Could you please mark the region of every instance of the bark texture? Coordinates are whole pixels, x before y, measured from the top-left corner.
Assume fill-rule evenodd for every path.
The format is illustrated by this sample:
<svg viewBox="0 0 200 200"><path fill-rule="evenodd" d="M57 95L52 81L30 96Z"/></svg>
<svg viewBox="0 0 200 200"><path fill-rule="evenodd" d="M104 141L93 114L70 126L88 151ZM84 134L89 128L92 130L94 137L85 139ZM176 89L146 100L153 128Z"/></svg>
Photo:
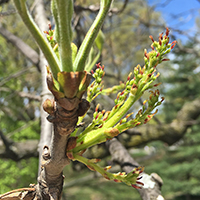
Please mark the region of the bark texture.
<svg viewBox="0 0 200 200"><path fill-rule="evenodd" d="M147 125L132 129L128 130L127 132L129 135L126 140L122 141L124 145L126 142L126 147L130 148L128 147L138 146L145 143L156 140L160 140L167 143L167 144L171 145L181 139L184 135L189 127L194 124L196 119L199 117L200 113L200 99L198 98L190 102L185 103L181 110L177 113L177 117L169 124L163 124L155 125L147 124Z"/></svg>
<svg viewBox="0 0 200 200"><path fill-rule="evenodd" d="M134 168L140 166L131 156L123 145L115 138L111 139L113 140L107 142L107 145L109 149L109 151L112 157L112 160L120 165L122 169L122 171L124 171L127 173L131 172ZM142 179L139 180L144 183L144 185L142 189L137 189L140 194L142 199L145 200L151 200L164 199L161 194L161 187L163 183L163 182L159 175L155 173L153 173L150 175L149 175L144 172L143 171L142 177L143 175Z"/></svg>

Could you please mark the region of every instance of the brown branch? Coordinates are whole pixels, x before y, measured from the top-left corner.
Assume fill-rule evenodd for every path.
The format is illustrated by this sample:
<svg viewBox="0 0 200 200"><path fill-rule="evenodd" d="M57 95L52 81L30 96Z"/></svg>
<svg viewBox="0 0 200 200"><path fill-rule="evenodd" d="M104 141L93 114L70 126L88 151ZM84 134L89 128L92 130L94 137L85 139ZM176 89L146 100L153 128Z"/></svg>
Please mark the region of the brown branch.
<svg viewBox="0 0 200 200"><path fill-rule="evenodd" d="M24 191L33 192L35 191L35 188L19 188L21 189L16 189L8 192L1 195L0 194L0 199L8 200L11 199L9 200L13 199L17 200L20 199L18 200L22 199L26 200L26 197L25 198L26 194L28 197L27 193L24 195L23 194ZM34 196L33 194L32 199ZM22 197L23 195L23 199ZM27 199L28 200L28 198Z"/></svg>
<svg viewBox="0 0 200 200"><path fill-rule="evenodd" d="M77 14L82 12L84 11L88 11L93 13L97 13L98 12L100 8L99 6L91 5L87 7L82 6L78 5L74 5L74 10ZM109 14L107 15L118 14L122 13L125 9L127 5L129 0L125 0L122 6L122 8L118 9L120 8L112 8L109 10Z"/></svg>
<svg viewBox="0 0 200 200"><path fill-rule="evenodd" d="M17 13L16 10L9 10L5 12L1 12L0 15L0 17L3 17L8 16L12 14L16 14ZM1 3L0 2L0 4L1 4Z"/></svg>
<svg viewBox="0 0 200 200"><path fill-rule="evenodd" d="M26 56L26 58L28 58L38 69L40 71L38 64L39 60L39 56L37 52L34 50L28 45L18 37L7 30L6 29L5 27L0 26L0 33L7 41L11 43L22 52L22 54Z"/></svg>
<svg viewBox="0 0 200 200"><path fill-rule="evenodd" d="M6 83L12 79L16 78L24 74L25 73L29 72L29 71L34 69L31 67L27 68L24 68L8 76L1 80L0 85L0 87L4 85Z"/></svg>
<svg viewBox="0 0 200 200"><path fill-rule="evenodd" d="M1 130L0 131L0 136L2 140L3 144L0 144L0 158L4 158L9 159L7 158L14 160L14 161L18 161L22 159L33 157L37 157L38 155L37 149L38 141L36 140L30 140L23 142L14 142L9 139L5 136Z"/></svg>
<svg viewBox="0 0 200 200"><path fill-rule="evenodd" d="M8 1L10 0L0 0L0 5L6 3L10 2Z"/></svg>
<svg viewBox="0 0 200 200"><path fill-rule="evenodd" d="M168 143L170 145L176 142L182 138L186 132L189 127L194 124L190 122L193 122L198 118L200 114L200 99L198 98L194 100L195 101L185 103L181 110L178 113L176 118L169 124L161 124L157 125L149 124L136 128L132 129L128 131L131 135L132 134L135 136L130 136L126 141L122 141L122 142L125 146L129 148L135 146L141 145L151 141L158 140ZM134 135L135 131L136 132L140 135Z"/></svg>

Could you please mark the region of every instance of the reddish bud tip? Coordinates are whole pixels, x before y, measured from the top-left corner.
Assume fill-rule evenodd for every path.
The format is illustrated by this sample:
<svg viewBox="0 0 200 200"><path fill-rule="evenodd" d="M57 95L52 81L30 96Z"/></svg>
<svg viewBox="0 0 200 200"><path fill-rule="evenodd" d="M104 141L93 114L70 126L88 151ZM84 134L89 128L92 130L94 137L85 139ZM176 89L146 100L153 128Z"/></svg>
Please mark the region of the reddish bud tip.
<svg viewBox="0 0 200 200"><path fill-rule="evenodd" d="M162 63L164 61L169 61L171 59L162 59Z"/></svg>
<svg viewBox="0 0 200 200"><path fill-rule="evenodd" d="M162 83L158 83L156 84L155 84L152 86L156 87L160 85Z"/></svg>
<svg viewBox="0 0 200 200"><path fill-rule="evenodd" d="M170 31L168 27L166 29L166 36L170 35L169 34L169 30Z"/></svg>
<svg viewBox="0 0 200 200"><path fill-rule="evenodd" d="M100 63L96 64L97 69L98 68L101 68Z"/></svg>
<svg viewBox="0 0 200 200"><path fill-rule="evenodd" d="M175 46L177 42L178 41L173 41L171 45L171 49L173 49Z"/></svg>
<svg viewBox="0 0 200 200"><path fill-rule="evenodd" d="M106 166L104 169L104 171L106 171L112 168L112 166Z"/></svg>
<svg viewBox="0 0 200 200"><path fill-rule="evenodd" d="M49 35L49 32L48 31L44 31L44 33Z"/></svg>
<svg viewBox="0 0 200 200"><path fill-rule="evenodd" d="M130 73L127 78L127 81L129 81L131 77L132 73Z"/></svg>
<svg viewBox="0 0 200 200"><path fill-rule="evenodd" d="M96 109L95 107L95 112L97 112L99 108L100 104L97 104Z"/></svg>
<svg viewBox="0 0 200 200"><path fill-rule="evenodd" d="M159 34L159 39L161 39L162 41L163 37L163 32Z"/></svg>
<svg viewBox="0 0 200 200"><path fill-rule="evenodd" d="M103 126L103 124L102 124L97 128L102 128Z"/></svg>
<svg viewBox="0 0 200 200"><path fill-rule="evenodd" d="M50 31L52 28L51 24L48 24L49 28Z"/></svg>
<svg viewBox="0 0 200 200"><path fill-rule="evenodd" d="M143 187L140 187L134 184L130 185L136 189L141 189Z"/></svg>
<svg viewBox="0 0 200 200"><path fill-rule="evenodd" d="M151 46L152 50L155 50L154 46L152 44Z"/></svg>
<svg viewBox="0 0 200 200"><path fill-rule="evenodd" d="M154 41L153 36L151 34L149 37L152 41L153 43Z"/></svg>
<svg viewBox="0 0 200 200"><path fill-rule="evenodd" d="M159 53L155 56L157 57L161 54Z"/></svg>
<svg viewBox="0 0 200 200"><path fill-rule="evenodd" d="M94 72L95 71L91 70L91 73L94 74Z"/></svg>
<svg viewBox="0 0 200 200"><path fill-rule="evenodd" d="M162 42L160 38L159 39L159 44L161 47L162 43Z"/></svg>
<svg viewBox="0 0 200 200"><path fill-rule="evenodd" d="M95 118L95 120L98 118L100 113L99 112Z"/></svg>
<svg viewBox="0 0 200 200"><path fill-rule="evenodd" d="M144 56L147 57L147 50L145 48L144 52Z"/></svg>
<svg viewBox="0 0 200 200"><path fill-rule="evenodd" d="M136 122L136 126L140 125L141 123L142 122L138 122L137 124Z"/></svg>
<svg viewBox="0 0 200 200"><path fill-rule="evenodd" d="M145 48L144 55L148 60L149 58L149 52L148 54L146 49Z"/></svg>

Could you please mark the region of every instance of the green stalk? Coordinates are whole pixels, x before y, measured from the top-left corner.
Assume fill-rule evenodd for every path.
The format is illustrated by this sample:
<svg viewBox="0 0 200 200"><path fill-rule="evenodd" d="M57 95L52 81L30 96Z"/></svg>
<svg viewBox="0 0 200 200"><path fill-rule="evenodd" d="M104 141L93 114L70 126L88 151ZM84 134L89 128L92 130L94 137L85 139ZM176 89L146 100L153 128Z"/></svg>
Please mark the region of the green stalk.
<svg viewBox="0 0 200 200"><path fill-rule="evenodd" d="M136 95L134 95L130 93L128 98L119 110L103 125L108 128L111 127L113 127L128 111L135 102L141 97L142 93L140 93Z"/></svg>
<svg viewBox="0 0 200 200"><path fill-rule="evenodd" d="M72 160L76 160L84 164L89 167L91 167L95 170L97 171L104 176L106 174L108 174L112 176L112 174L106 171L102 168L96 164L91 162L86 158L82 156L75 154L73 154L74 159Z"/></svg>
<svg viewBox="0 0 200 200"><path fill-rule="evenodd" d="M90 51L96 37L99 32L107 14L109 10L112 0L101 0L101 5L100 10L96 18L86 35L82 43L75 60L74 63L74 70L79 71L84 71L85 67L85 63Z"/></svg>
<svg viewBox="0 0 200 200"><path fill-rule="evenodd" d="M90 160L82 156L75 154L73 154L73 160L76 160L86 165L90 170L99 172L103 177L109 180L113 180L118 183L123 182L128 185L130 186L137 183L139 184L137 181L139 176L145 168L141 167L136 168L132 171L127 174L125 172L121 172L115 173L114 174L107 171L107 170L111 168L111 166L108 166L104 168L102 168L97 164L95 164L101 160L97 159L92 159Z"/></svg>
<svg viewBox="0 0 200 200"><path fill-rule="evenodd" d="M86 158L82 156L75 154L73 154L74 158L73 160L76 160L84 164L90 169L94 171L95 171L99 172L102 176L110 180L116 179L116 178L122 181L123 181L123 178L119 176L117 178L116 175L113 174L105 170L103 169L105 168L101 168L99 165L92 162Z"/></svg>
<svg viewBox="0 0 200 200"><path fill-rule="evenodd" d="M77 143L82 142L83 140L83 144L79 145L78 145L72 150L74 154L75 153L76 153L80 151L88 148L95 145L106 141L106 137L104 133L105 129L104 128L100 128L96 130L93 130L89 132L81 137L77 139Z"/></svg>
<svg viewBox="0 0 200 200"><path fill-rule="evenodd" d="M56 80L57 78L57 73L60 72L59 63L59 61L51 46L44 36L43 35L38 27L33 20L27 8L24 0L14 0L14 3L18 11L18 12L27 28L28 28L30 32L36 41L38 45L42 51L51 69L53 75Z"/></svg>
<svg viewBox="0 0 200 200"><path fill-rule="evenodd" d="M69 72L73 71L72 56L71 44L72 38L72 33L71 22L73 11L73 1L71 0L54 0L52 8L53 9L57 9L57 13L53 10L52 11L54 15L58 15L56 16L54 16L56 21L56 30L58 34L57 43L58 41L59 47L59 52L60 56L61 66L62 71L66 71Z"/></svg>
<svg viewBox="0 0 200 200"><path fill-rule="evenodd" d="M138 92L140 93L136 95L130 94L128 98L120 109L104 124L103 127L96 130L93 130L83 135L78 138L77 143L84 141L82 142L84 143L78 146L73 149L73 152L76 153L80 151L102 142L106 141L107 136L106 136L104 132L105 130L114 126L127 112L135 102L139 99L142 94L142 93Z"/></svg>

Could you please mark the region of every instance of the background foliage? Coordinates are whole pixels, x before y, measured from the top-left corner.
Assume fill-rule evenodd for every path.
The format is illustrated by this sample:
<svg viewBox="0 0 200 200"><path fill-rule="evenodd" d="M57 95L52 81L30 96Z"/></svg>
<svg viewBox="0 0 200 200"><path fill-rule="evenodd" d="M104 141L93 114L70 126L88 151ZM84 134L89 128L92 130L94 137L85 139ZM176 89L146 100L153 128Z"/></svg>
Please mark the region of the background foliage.
<svg viewBox="0 0 200 200"><path fill-rule="evenodd" d="M0 35L0 121L0 129L7 138L11 141L17 141L38 140L40 131L40 115L39 111L40 103L32 98L24 97L24 94L31 94L35 96L39 96L41 91L40 76L39 70L16 49L13 45L9 43ZM149 6L147 1L143 0L129 1L128 5L121 13L110 15L102 28L106 38L101 58L102 62L105 66L106 75L104 81L105 86L111 86L124 80L128 73L138 64L143 64L143 49L148 47L151 42L148 37L150 35L157 37L158 33L163 31L166 23L162 17L162 13L155 11L155 8ZM196 199L200 198L199 182L200 178L200 132L199 119L192 121L188 121L191 125L182 139L171 146L159 141L152 142L138 147L133 147L130 151L140 164L145 166L147 173L156 172L162 177L164 182L163 189L163 195L168 199ZM200 80L199 59L199 40L198 36L200 29L199 17L196 21L196 35L187 39L187 41L179 41L179 47L171 56L171 62L167 64L163 64L159 69L162 74L159 81L163 83L161 87L161 91L166 99L155 120L150 123L157 124L157 118L162 124L167 124L173 121L177 113L183 106L187 102L199 97L200 92L199 85ZM136 199L140 198L136 191L122 184L116 184L108 182L103 179L99 178L94 179L90 172L86 169L81 170L81 165L75 168L72 164L65 169L68 179L65 188L70 187L66 195L72 199L79 199L81 190L82 199L133 199L132 196ZM0 161L0 193L6 192L14 188L26 187L31 183L36 182L38 161L36 157L29 158L20 160L16 162L2 157ZM33 39L28 32L17 15L13 10L12 1L7 4L1 5L1 12L0 21L1 25L14 34L21 38L37 52L39 51ZM84 11L79 14L80 19L79 24L75 27L74 42L79 45L96 14L88 11ZM112 96L103 96L99 101L104 102L103 109L109 109L113 105ZM96 1L78 0L74 4L85 6L92 4L96 5ZM122 8L124 2L120 0L115 1L114 7ZM5 150L2 142L0 139L0 151ZM48 0L46 4L47 13L50 14ZM179 29L171 26L172 34L176 32L173 28ZM110 162L108 157L104 162L108 163ZM30 8L32 13L34 14L34 8ZM84 177L87 181L81 182ZM75 184L72 183L76 180Z"/></svg>

